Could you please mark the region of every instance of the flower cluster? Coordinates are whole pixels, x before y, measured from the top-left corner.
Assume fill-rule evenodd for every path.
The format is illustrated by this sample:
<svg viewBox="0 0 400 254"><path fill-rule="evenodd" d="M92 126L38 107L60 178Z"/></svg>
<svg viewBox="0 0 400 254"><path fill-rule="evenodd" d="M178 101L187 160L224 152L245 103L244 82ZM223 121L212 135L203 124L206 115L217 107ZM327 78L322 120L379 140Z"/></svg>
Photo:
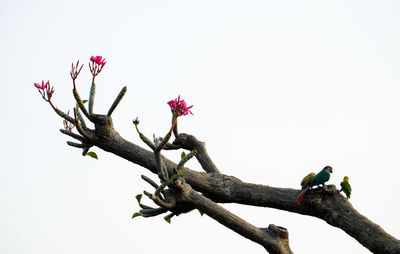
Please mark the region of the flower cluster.
<svg viewBox="0 0 400 254"><path fill-rule="evenodd" d="M95 56L97 57L91 56L90 61L99 65L104 66L106 62L104 58L101 57L103 56Z"/></svg>
<svg viewBox="0 0 400 254"><path fill-rule="evenodd" d="M192 105L188 107L185 101L180 99L180 96L177 98L168 102L167 104L170 106L171 110L171 111L175 117L178 117L182 115L186 115L189 113L194 114L189 110L194 106Z"/></svg>
<svg viewBox="0 0 400 254"><path fill-rule="evenodd" d="M42 90L46 89L49 85L49 81L48 80L45 84L44 81L45 80L42 80L42 84L41 85L38 83L34 83L34 86L39 89L39 91L39 93L41 89Z"/></svg>
<svg viewBox="0 0 400 254"><path fill-rule="evenodd" d="M54 87L51 87L49 81L48 81L45 83L43 79L41 84L37 83L34 83L34 85L38 90L44 100L50 103L53 108L55 108L54 107L51 102L51 98L54 92Z"/></svg>
<svg viewBox="0 0 400 254"><path fill-rule="evenodd" d="M101 56L91 56L90 60L92 63L91 65L89 62L89 67L91 72L93 76L92 83L94 83L95 77L99 74L106 63L105 59Z"/></svg>

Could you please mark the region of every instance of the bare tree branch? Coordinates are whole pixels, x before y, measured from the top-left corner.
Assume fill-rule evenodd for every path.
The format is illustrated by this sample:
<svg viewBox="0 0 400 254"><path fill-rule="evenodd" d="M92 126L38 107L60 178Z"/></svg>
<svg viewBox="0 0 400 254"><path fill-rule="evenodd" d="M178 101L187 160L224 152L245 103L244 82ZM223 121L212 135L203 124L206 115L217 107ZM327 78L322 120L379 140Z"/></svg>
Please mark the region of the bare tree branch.
<svg viewBox="0 0 400 254"><path fill-rule="evenodd" d="M84 114L88 119L91 119L91 116L84 105L83 101L82 101L80 96L76 89L73 89L73 94L76 101L79 106Z"/></svg>
<svg viewBox="0 0 400 254"><path fill-rule="evenodd" d="M329 185L319 189L311 190L308 193L300 204L296 204L296 200L299 190L287 188L276 188L262 185L243 182L234 177L220 174L215 174L209 175L196 173L192 175L192 171L187 170L185 173L185 180L195 189L207 195L209 195L220 202L236 203L256 206L269 207L301 214L308 215L322 219L331 225L340 228L359 242L373 253L400 253L400 241L389 234L378 225L374 223L354 209L350 202L339 193L334 185Z"/></svg>
<svg viewBox="0 0 400 254"><path fill-rule="evenodd" d="M68 130L60 129L60 132L64 134L80 141L83 141L84 139L83 137L77 134L73 133L73 132Z"/></svg>
<svg viewBox="0 0 400 254"><path fill-rule="evenodd" d="M141 177L157 189L154 194L145 191L144 193L160 207L154 208L140 204L144 217L156 216L168 211L173 212L164 217L169 220L172 216L191 211L196 208L243 236L262 245L269 253L292 253L289 246L288 233L286 229L272 224L266 229L257 228L218 205L217 202L232 203L273 208L316 217L326 221L330 225L340 228L374 253L400 253L400 241L387 233L378 225L356 211L352 206L349 201L339 194L334 185L330 185L309 191L301 204L296 204L296 197L300 190L285 188L277 188L256 184L246 183L234 177L221 174L207 153L204 143L197 140L194 136L178 132L175 119L170 130L163 139L154 139L154 144L138 131L137 127L138 121L134 121L140 137L153 151L149 151L124 139L114 130L111 115L121 100L126 91L126 87L123 88L106 115L93 114L94 92L94 86L90 93L89 113L86 109L77 91L73 89L75 99L83 113L95 126L94 131L82 126L83 121L75 108L74 119L56 109L56 113L68 121L73 121L78 131L82 136L62 131L62 133L82 141L82 145L68 141L69 145L83 149L83 156L89 151L88 146L96 146L148 169L153 173L158 175L161 180L160 186L148 178ZM162 149L174 149L179 147L192 151L190 155L182 159L178 165L161 155ZM194 155L207 173L197 172L184 167L184 163ZM174 180L170 180L169 175L182 172L184 176ZM176 140L171 144L167 143L173 131Z"/></svg>
<svg viewBox="0 0 400 254"><path fill-rule="evenodd" d="M89 107L89 114L92 115L93 113L94 100L95 98L96 87L95 83L92 83L89 96L88 105L89 103L88 109Z"/></svg>
<svg viewBox="0 0 400 254"><path fill-rule="evenodd" d="M127 90L127 86L123 87L119 94L117 96L110 108L107 114L109 116L111 116L116 107L117 107L125 94Z"/></svg>
<svg viewBox="0 0 400 254"><path fill-rule="evenodd" d="M332 187L326 187L322 189L310 191L301 204L296 205L296 197L300 190L285 188L276 188L257 184L245 183L234 177L216 173L210 173L210 174L198 172L185 168L183 174L186 181L193 189L206 195L215 202L231 202L255 206L268 207L313 216L324 220L333 226L340 228L374 253L399 253L400 249L400 241L387 233L383 229L360 214L352 207L350 203L339 194L336 189L331 190ZM124 139L114 130L111 118L103 115L96 115L96 133L102 133L101 137L103 137L93 144L104 150L115 154L132 162L148 169L153 173L157 174L157 166L153 153ZM164 161L170 174L177 165L161 155L162 160Z"/></svg>
<svg viewBox="0 0 400 254"><path fill-rule="evenodd" d="M180 133L176 138L173 143L174 145L178 145L185 149L190 150L197 150L198 153L197 153L196 157L199 162L204 170L208 173L221 173L211 159L207 152L205 145L205 143L198 140L193 136L184 133Z"/></svg>
<svg viewBox="0 0 400 254"><path fill-rule="evenodd" d="M223 225L231 229L244 237L260 244L270 253L279 254L289 254L293 253L289 246L288 233L286 229L281 227L271 226L267 229L258 228L230 212L214 202L195 191L187 184L182 181L180 185L183 194L181 197L185 203L187 202L211 217Z"/></svg>

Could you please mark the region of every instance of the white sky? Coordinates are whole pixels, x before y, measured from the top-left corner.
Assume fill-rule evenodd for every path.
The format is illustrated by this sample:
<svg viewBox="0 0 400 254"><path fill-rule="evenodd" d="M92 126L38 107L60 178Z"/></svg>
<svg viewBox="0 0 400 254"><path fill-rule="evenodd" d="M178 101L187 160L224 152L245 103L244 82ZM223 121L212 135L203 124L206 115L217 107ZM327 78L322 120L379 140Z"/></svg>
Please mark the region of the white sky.
<svg viewBox="0 0 400 254"><path fill-rule="evenodd" d="M45 79L55 86L54 104L66 112L74 106L69 75L71 63L79 59L86 64L91 55L105 55L107 64L97 80L96 113L106 113L114 98L125 84L129 90L114 114L114 125L123 137L140 144L130 120L139 115L141 130L148 135L163 135L169 127L170 113L166 102L180 94L193 108L194 115L180 119L180 131L195 135L206 143L210 154L222 172L246 181L279 187L299 188L299 181L307 173L331 164L334 172L329 182L338 186L343 176L348 174L353 190L351 201L354 207L394 236L400 238L398 179L400 175L400 49L400 5L397 1L112 1L23 1L0 0L0 80L3 90L0 96L1 127L0 214L0 253L137 253L141 251L148 253L203 253L226 249L233 253L264 253L263 248L243 238L207 217L194 212L174 218L169 226L161 217L129 219L138 208L134 195L152 189L141 181L140 174L152 175L148 171L97 148L92 149L100 156L98 161L81 155L81 151L66 145L67 137L59 133L62 121L40 97L32 84ZM265 227L271 223L288 228L291 247L295 253L308 253L311 246L327 253L370 253L366 249L339 229L330 226L316 218L265 208L224 205L256 226ZM78 79L78 88L82 97L89 93L90 74L86 65ZM167 157L178 159L178 152L168 152ZM201 170L198 164L190 162L190 168Z"/></svg>

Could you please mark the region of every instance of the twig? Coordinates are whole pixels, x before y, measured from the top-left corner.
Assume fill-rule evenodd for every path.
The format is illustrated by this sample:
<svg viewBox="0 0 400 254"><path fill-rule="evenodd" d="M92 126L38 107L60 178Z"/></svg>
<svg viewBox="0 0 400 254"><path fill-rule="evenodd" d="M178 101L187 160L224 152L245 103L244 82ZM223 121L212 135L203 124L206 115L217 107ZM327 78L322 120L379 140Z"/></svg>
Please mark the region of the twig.
<svg viewBox="0 0 400 254"><path fill-rule="evenodd" d="M111 116L111 115L122 99L125 94L127 90L127 87L126 86L122 88L122 89L114 101L109 110L107 114L107 116Z"/></svg>
<svg viewBox="0 0 400 254"><path fill-rule="evenodd" d="M91 115L93 115L93 108L95 95L96 89L95 83L92 83L90 91L89 99L88 103L89 113Z"/></svg>
<svg viewBox="0 0 400 254"><path fill-rule="evenodd" d="M80 122L83 129L86 130L88 129L84 119L80 113L79 108L77 108L77 115L79 122Z"/></svg>
<svg viewBox="0 0 400 254"><path fill-rule="evenodd" d="M60 132L71 137L80 141L83 141L84 139L83 137L70 131L62 129L60 129Z"/></svg>
<svg viewBox="0 0 400 254"><path fill-rule="evenodd" d="M81 109L84 115L90 120L92 120L92 117L91 116L84 105L76 89L73 89L73 94L75 99L77 103Z"/></svg>
<svg viewBox="0 0 400 254"><path fill-rule="evenodd" d="M153 181L153 180L148 177L144 175L141 175L141 178L145 181L149 183L151 185L156 189L158 188L158 184Z"/></svg>
<svg viewBox="0 0 400 254"><path fill-rule="evenodd" d="M67 114L66 114L60 110L56 108L54 109L57 114L63 118L71 123L74 123L75 122L74 118L73 118Z"/></svg>
<svg viewBox="0 0 400 254"><path fill-rule="evenodd" d="M197 150L194 150L192 151L183 158L181 160L176 167L176 171L179 175L180 172L181 174L182 168L187 161L191 159L191 158L197 154Z"/></svg>
<svg viewBox="0 0 400 254"><path fill-rule="evenodd" d="M83 144L76 143L69 141L67 141L67 144L70 146L78 148L86 148L90 146L90 145L82 143Z"/></svg>
<svg viewBox="0 0 400 254"><path fill-rule="evenodd" d="M76 128L80 134L88 140L89 140L89 141L93 139L93 137L86 132L82 127L77 117L77 111L74 107L75 124Z"/></svg>
<svg viewBox="0 0 400 254"><path fill-rule="evenodd" d="M168 209L163 207L159 207L159 208L142 209L139 211L143 216L144 217L153 217L159 215L168 211Z"/></svg>

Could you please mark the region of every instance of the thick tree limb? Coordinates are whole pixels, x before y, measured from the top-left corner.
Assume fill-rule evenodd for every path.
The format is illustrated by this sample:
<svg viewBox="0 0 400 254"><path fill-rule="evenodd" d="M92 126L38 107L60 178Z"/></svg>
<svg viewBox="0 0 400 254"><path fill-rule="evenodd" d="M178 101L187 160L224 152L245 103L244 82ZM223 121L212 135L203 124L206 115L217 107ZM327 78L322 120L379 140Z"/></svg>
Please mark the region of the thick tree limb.
<svg viewBox="0 0 400 254"><path fill-rule="evenodd" d="M340 228L359 242L373 253L400 253L400 241L389 234L378 225L374 223L354 209L350 202L339 193L334 185L329 185L319 189L314 190L310 190L303 200L298 206L296 203L296 197L300 190L285 188L276 188L262 185L247 183L241 181L235 177L218 174L209 175L201 174L200 180L198 173L192 176L189 170L185 172L185 179L195 189L207 195L210 195L220 202L236 203L257 206L269 207L311 216L319 218L326 221L330 225ZM206 192L208 189L213 191Z"/></svg>
<svg viewBox="0 0 400 254"><path fill-rule="evenodd" d="M195 191L187 183L181 183L181 189L183 194L181 197L184 201L195 207L211 217L223 225L231 229L241 235L261 245L271 254L289 254L293 253L289 246L288 233L286 229L281 227L277 227L271 224L268 229L264 229L258 228L225 209L219 205Z"/></svg>
<svg viewBox="0 0 400 254"><path fill-rule="evenodd" d="M270 253L275 254L293 254L289 246L288 231L284 228L271 225L267 229L258 228L225 209L216 203L200 194L191 188L181 177L168 182L168 189L164 189L166 185L164 181L160 186L142 176L142 178L151 184L156 190L153 194L144 192L154 203L160 206L159 208L143 209L139 212L145 217L149 217L156 216L169 210L173 213L164 218L169 219L175 214L179 214L188 212L194 209L201 211L225 226L229 228L248 239L260 244ZM163 189L163 201L161 201L157 190Z"/></svg>
<svg viewBox="0 0 400 254"><path fill-rule="evenodd" d="M387 233L378 225L372 222L367 218L356 211L346 199L338 193L334 186L327 186L322 189L312 190L307 193L301 204L296 205L296 197L299 191L294 189L286 188L276 188L257 184L245 183L234 177L216 173L209 174L198 172L185 168L183 173L185 181L195 190L201 192L215 202L232 202L242 204L265 207L269 207L292 212L313 216L324 220L331 225L340 228L374 253L400 253L400 241ZM142 166L157 174L157 165L153 153L145 149L124 139L114 130L111 118L103 115L93 115L93 120L96 129L89 134L96 137L92 144L106 151L113 153L134 163ZM176 164L161 155L169 174L172 174ZM212 208L207 206L208 203L201 199L203 203L194 203L205 211Z"/></svg>

